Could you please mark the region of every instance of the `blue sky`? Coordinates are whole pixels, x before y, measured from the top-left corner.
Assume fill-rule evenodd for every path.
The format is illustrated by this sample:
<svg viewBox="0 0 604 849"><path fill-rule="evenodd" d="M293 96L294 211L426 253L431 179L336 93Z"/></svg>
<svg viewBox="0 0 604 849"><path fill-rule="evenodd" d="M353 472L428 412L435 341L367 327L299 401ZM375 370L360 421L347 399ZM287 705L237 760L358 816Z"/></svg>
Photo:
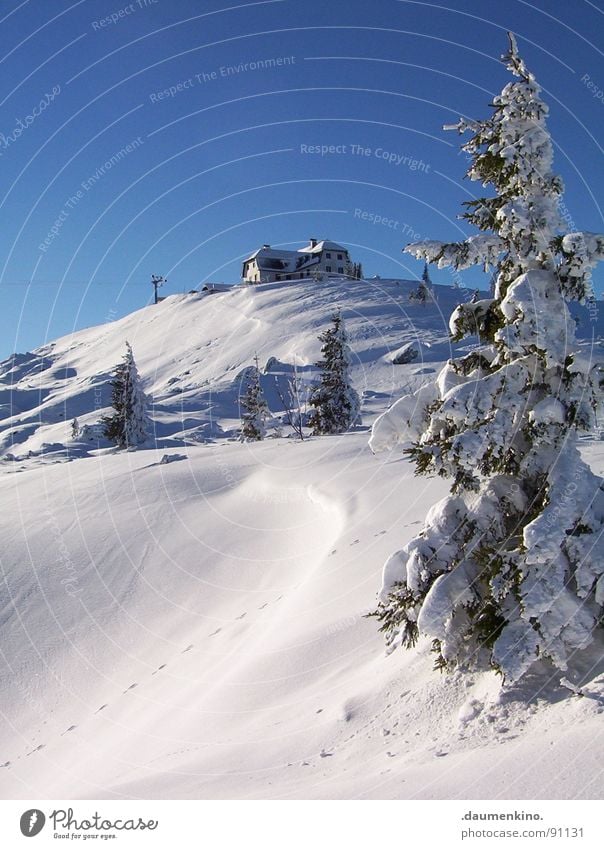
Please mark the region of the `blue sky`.
<svg viewBox="0 0 604 849"><path fill-rule="evenodd" d="M498 58L506 47L506 29L514 29L527 64L536 73L551 109L550 127L556 146L556 169L566 182L566 210L573 227L601 232L604 59L604 6L591 1L457 0L451 6L403 0L273 0L243 4L234 0L78 0L4 0L0 4L1 59L0 160L2 191L0 355L27 350L78 328L112 320L149 302L152 272L168 276L164 294L186 291L206 280L231 282L239 279L242 257L263 243L296 248L310 236L327 237L347 245L369 275L416 277L422 265L400 252L415 237L454 239L469 230L455 218L478 187L463 178L466 163L456 134L441 129L461 116L482 117L509 77ZM450 283L448 271L432 271L434 282ZM467 285L481 285L480 273L466 274ZM604 274L596 275L596 291L601 297Z"/></svg>

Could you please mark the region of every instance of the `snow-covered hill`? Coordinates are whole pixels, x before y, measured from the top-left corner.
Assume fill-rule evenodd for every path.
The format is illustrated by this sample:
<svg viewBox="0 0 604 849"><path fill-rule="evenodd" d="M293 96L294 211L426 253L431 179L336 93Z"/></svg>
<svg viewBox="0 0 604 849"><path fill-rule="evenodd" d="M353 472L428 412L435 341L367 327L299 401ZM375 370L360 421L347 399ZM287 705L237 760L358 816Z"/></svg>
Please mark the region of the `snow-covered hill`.
<svg viewBox="0 0 604 849"><path fill-rule="evenodd" d="M363 397L364 426L401 394L427 378L449 354L446 324L460 293L437 287L437 304L409 304L412 282L377 281L272 284L211 295L175 296L117 322L83 331L3 364L2 449L18 459L5 459L0 482L2 529L0 636L3 690L0 736L0 795L13 798L135 797L222 798L593 798L600 795L604 670L594 654L579 660L572 676L585 695L574 696L556 679L529 677L520 688L502 693L493 674L444 676L433 672L429 645L387 656L374 620L364 616L374 604L384 560L414 535L429 506L445 493L445 482L418 479L401 453L373 457L364 431L298 441L281 437L244 445L234 440L241 375L257 351L261 363L277 358L262 379L274 414L280 414L275 383L296 365L309 379L319 350L316 337L339 305L352 337L355 385ZM106 406L108 377L129 339L153 405L159 447L118 453L70 442L69 419L94 424ZM408 342L418 343L419 359L405 365L392 362ZM604 472L604 453L595 441L584 450L598 472ZM583 320L587 340L593 325Z"/></svg>
<svg viewBox="0 0 604 849"><path fill-rule="evenodd" d="M153 402L152 416L160 444L183 445L234 434L239 424L239 398L246 369L258 353L261 368L274 358L262 383L273 413L283 411L277 392L295 364L302 380L311 380L319 352L318 333L327 328L332 311L341 306L355 354L354 378L369 417L382 410L407 382L449 356L446 325L452 307L460 298L452 288L436 287L438 302L424 306L410 303L408 295L418 284L406 281L331 281L306 281L235 288L229 292L177 295L114 322L78 332L30 353L15 356L0 365L0 452L21 457L33 452L57 455L70 439L69 421L77 416L81 425L97 423L110 401L110 374L123 355L126 339L131 343L145 387ZM411 372L391 362L401 345L421 339L423 346Z"/></svg>
<svg viewBox="0 0 604 849"><path fill-rule="evenodd" d="M74 333L33 352L15 355L0 364L0 454L23 459L33 455L53 460L78 456L94 447L89 444L72 444L70 422L76 416L81 426L97 424L110 402L110 375L124 354L126 340L131 344L150 399L157 446L181 446L236 435L240 422L239 398L245 382L245 373L257 353L263 371L262 384L272 412L278 418L284 409L279 394L295 366L302 381L313 382L319 350L318 334L326 328L335 309L341 308L353 348L353 379L363 399L363 420L367 425L395 399L424 381L453 353L448 337L448 320L453 308L470 293L443 286L433 286L434 298L424 306L408 299L418 283L400 280L355 281L332 279L317 283L307 280L234 288L228 292L176 295L113 322ZM592 322L586 309L579 308L579 336L587 343L604 337L604 318ZM397 364L402 350L412 344L418 356L409 366Z"/></svg>

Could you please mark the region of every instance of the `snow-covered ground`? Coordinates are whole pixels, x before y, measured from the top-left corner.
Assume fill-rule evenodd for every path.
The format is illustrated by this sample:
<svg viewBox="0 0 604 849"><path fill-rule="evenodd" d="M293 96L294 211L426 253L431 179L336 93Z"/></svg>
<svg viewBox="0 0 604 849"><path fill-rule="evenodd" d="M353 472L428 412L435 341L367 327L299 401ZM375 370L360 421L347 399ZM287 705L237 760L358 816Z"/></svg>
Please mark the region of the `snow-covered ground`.
<svg viewBox="0 0 604 849"><path fill-rule="evenodd" d="M532 677L502 694L495 675L433 673L429 643L387 656L375 620L364 617L374 604L385 559L415 534L430 505L446 493L446 482L417 478L401 452L372 456L366 430L298 442L284 437L244 445L235 440L241 375L257 351L261 363L277 358L262 381L273 413L280 414L275 384L295 363L309 380L318 351L316 336L340 305L352 339L355 385L362 396L364 427L402 393L425 381L448 355L447 321L460 293L438 286L438 304L409 304L408 293L416 284L392 281L310 283L306 281L207 295L177 296L113 323L83 331L2 366L3 452L0 497L2 524L0 641L3 687L0 738L0 795L6 798L597 798L601 793L604 669L596 651L581 659L571 676L584 695L574 695L556 679ZM107 378L129 339L153 404L159 447L119 453L69 441L69 419L94 424L107 404ZM419 358L406 366L392 363L406 343L420 341ZM604 452L596 441L585 443L585 454L599 474L604 472ZM586 339L599 330L585 315L580 330Z"/></svg>

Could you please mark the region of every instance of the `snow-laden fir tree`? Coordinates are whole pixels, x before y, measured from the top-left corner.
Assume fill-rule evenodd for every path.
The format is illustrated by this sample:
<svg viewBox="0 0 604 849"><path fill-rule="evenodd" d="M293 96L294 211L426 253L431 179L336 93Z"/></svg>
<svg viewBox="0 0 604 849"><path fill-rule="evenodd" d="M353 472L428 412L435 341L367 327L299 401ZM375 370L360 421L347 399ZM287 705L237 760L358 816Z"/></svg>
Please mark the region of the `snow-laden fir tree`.
<svg viewBox="0 0 604 849"><path fill-rule="evenodd" d="M80 428L79 423L77 417L74 417L71 423L71 436L72 440L76 440L80 434Z"/></svg>
<svg viewBox="0 0 604 849"><path fill-rule="evenodd" d="M148 421L146 412L147 400L143 389L130 344L126 341L126 351L121 363L116 367L112 383L112 402L113 414L102 418L103 435L120 448L131 448L143 443L147 438Z"/></svg>
<svg viewBox="0 0 604 849"><path fill-rule="evenodd" d="M435 383L401 399L376 422L371 439L374 451L406 440L418 474L435 474L451 480L451 494L430 510L421 533L387 562L377 614L389 646L413 646L421 632L432 638L439 668L473 664L490 665L511 682L518 680L539 658L564 671L575 652L588 646L602 622L604 598L604 484L581 459L577 446L578 432L592 427L596 396L596 368L588 353L578 352L567 301L583 301L589 295L591 270L604 256L604 236L587 233L563 233L558 208L564 186L552 172L552 147L539 86L519 55L513 35L504 62L515 77L494 100L492 117L482 121L460 121L456 129L473 133L463 148L472 157L467 176L494 190L493 196L470 201L463 217L482 232L460 243L420 242L405 249L419 258L461 270L476 264L497 269L494 297L458 306L449 323L454 340L478 333L484 347L446 364Z"/></svg>
<svg viewBox="0 0 604 849"><path fill-rule="evenodd" d="M260 373L258 363L258 357L256 356L252 367L248 371L248 379L245 394L241 397L240 402L243 411L241 417L241 441L258 441L264 439L266 430L265 425L269 412L269 408L264 396L260 380Z"/></svg>
<svg viewBox="0 0 604 849"><path fill-rule="evenodd" d="M316 364L320 371L319 384L312 390L308 404L313 408L308 421L314 435L342 433L359 421L360 405L359 397L352 385L350 375L350 366L351 358L344 322L340 313L336 312L331 318L332 326L320 335L322 359Z"/></svg>

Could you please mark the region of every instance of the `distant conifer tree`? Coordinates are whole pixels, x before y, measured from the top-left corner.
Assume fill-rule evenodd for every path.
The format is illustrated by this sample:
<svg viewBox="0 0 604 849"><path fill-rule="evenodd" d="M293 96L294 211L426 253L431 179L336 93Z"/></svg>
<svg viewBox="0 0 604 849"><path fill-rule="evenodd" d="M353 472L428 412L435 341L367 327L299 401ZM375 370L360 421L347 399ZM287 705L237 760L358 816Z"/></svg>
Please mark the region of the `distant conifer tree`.
<svg viewBox="0 0 604 849"><path fill-rule="evenodd" d="M360 401L358 395L352 386L349 373L350 363L350 355L344 323L339 312L332 316L332 327L319 336L322 346L321 351L324 358L317 363L321 373L320 382L311 393L309 404L313 409L309 417L309 423L315 435L345 432L359 420Z"/></svg>
<svg viewBox="0 0 604 849"><path fill-rule="evenodd" d="M126 352L121 363L116 367L113 380L111 381L113 414L102 418L103 432L104 436L121 448L135 447L147 440L147 430L148 422L146 414L146 397L143 390L131 347L126 341Z"/></svg>
<svg viewBox="0 0 604 849"><path fill-rule="evenodd" d="M265 399L260 380L260 374L257 355L254 360L254 364L249 371L248 381L245 393L240 401L243 412L241 418L242 425L241 430L241 441L259 441L265 438L265 424L269 411L268 405Z"/></svg>

